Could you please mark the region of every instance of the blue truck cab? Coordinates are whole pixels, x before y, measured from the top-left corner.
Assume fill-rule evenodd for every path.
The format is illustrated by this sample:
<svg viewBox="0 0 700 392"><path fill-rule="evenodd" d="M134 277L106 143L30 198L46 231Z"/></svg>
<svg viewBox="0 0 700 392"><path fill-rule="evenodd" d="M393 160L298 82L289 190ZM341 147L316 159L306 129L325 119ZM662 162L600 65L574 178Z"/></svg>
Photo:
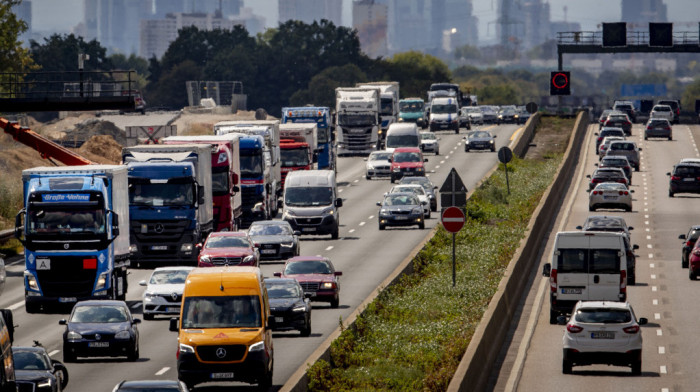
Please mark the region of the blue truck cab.
<svg viewBox="0 0 700 392"><path fill-rule="evenodd" d="M240 155L242 206L242 221L243 227L248 227L253 221L271 219L271 212L276 202L276 192L273 188L270 171L271 161L270 152L266 149L264 137L257 135L240 135Z"/></svg>
<svg viewBox="0 0 700 392"><path fill-rule="evenodd" d="M318 131L317 141L318 145L317 158L318 169L336 170L336 154L333 145L333 136L331 127L330 110L328 107L286 107L282 109L282 123L316 123Z"/></svg>
<svg viewBox="0 0 700 392"><path fill-rule="evenodd" d="M84 166L42 167L23 170L24 208L16 215L15 234L25 247L25 269L24 274L25 306L28 313L35 313L45 305L61 303L71 304L84 299L124 299L127 291L127 268L130 262L129 245L129 217L126 167L117 165L88 165Z"/></svg>

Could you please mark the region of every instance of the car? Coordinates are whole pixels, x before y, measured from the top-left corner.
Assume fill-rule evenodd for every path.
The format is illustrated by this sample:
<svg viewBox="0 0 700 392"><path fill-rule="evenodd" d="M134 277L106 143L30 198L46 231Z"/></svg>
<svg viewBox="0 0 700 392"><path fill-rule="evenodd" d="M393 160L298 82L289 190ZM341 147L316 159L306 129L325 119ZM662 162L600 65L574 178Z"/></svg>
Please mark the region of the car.
<svg viewBox="0 0 700 392"><path fill-rule="evenodd" d="M66 326L63 336L63 362L75 362L78 357L126 356L131 362L139 359L139 333L137 325L141 323L141 319L133 318L128 306L124 301L112 300L88 300L76 302L68 319L61 319L58 324Z"/></svg>
<svg viewBox="0 0 700 392"><path fill-rule="evenodd" d="M599 129L602 129L606 120L607 120L608 115L614 111L611 109L605 109L607 110L603 110L603 111L599 117L598 121L599 127Z"/></svg>
<svg viewBox="0 0 700 392"><path fill-rule="evenodd" d="M274 273L275 277L296 279L304 290L304 295L308 297L312 302L329 302L331 308L338 308L339 304L340 287L339 276L343 276L341 271L336 271L330 259L326 257L316 256L299 256L287 260L283 271Z"/></svg>
<svg viewBox="0 0 700 392"><path fill-rule="evenodd" d="M300 252L300 247L299 238L300 232L295 232L287 221L279 220L254 221L248 229L248 234L256 249L258 249L260 259L285 259L291 257L298 256Z"/></svg>
<svg viewBox="0 0 700 392"><path fill-rule="evenodd" d="M631 136L632 123L629 117L624 112L612 111L608 116L603 125L607 127L617 127L622 128L627 136Z"/></svg>
<svg viewBox="0 0 700 392"><path fill-rule="evenodd" d="M391 161L392 153L385 151L374 151L365 159L366 163L366 179L370 180L375 177L387 177L391 176Z"/></svg>
<svg viewBox="0 0 700 392"><path fill-rule="evenodd" d="M672 129L670 121L666 119L660 118L650 118L645 127L644 135L644 139L647 140L652 137L657 138L664 138L672 141Z"/></svg>
<svg viewBox="0 0 700 392"><path fill-rule="evenodd" d="M440 155L439 151L440 147L439 142L440 138L436 136L433 132L421 132L420 134L421 138L420 147L423 152L432 152L436 155Z"/></svg>
<svg viewBox="0 0 700 392"><path fill-rule="evenodd" d="M586 175L590 179L589 186L589 190L593 190L597 184L601 183L612 182L621 183L628 187L629 182L622 169L613 167L609 167L607 168L602 168L596 169L592 175Z"/></svg>
<svg viewBox="0 0 700 392"><path fill-rule="evenodd" d="M515 117L517 113L515 109L513 108L503 108L499 113L497 118L497 122L498 124L507 123L515 123L516 121L516 117Z"/></svg>
<svg viewBox="0 0 700 392"><path fill-rule="evenodd" d="M113 388L112 392L190 392L184 382L177 380L138 380L128 381L124 380L119 383Z"/></svg>
<svg viewBox="0 0 700 392"><path fill-rule="evenodd" d="M179 315L182 296L186 279L189 273L194 267L186 266L157 267L152 273L148 281L144 280L139 281L139 285L146 286L142 300L142 312L144 320L153 320L156 315Z"/></svg>
<svg viewBox="0 0 700 392"><path fill-rule="evenodd" d="M460 107L459 118L459 126L467 129L471 129L471 118L468 113L468 112L464 110L467 107L462 107L461 109Z"/></svg>
<svg viewBox="0 0 700 392"><path fill-rule="evenodd" d="M634 141L624 140L615 140L611 141L606 151L605 150L605 155L621 155L626 156L631 166L634 167L635 171L640 171L640 156L639 152L643 149L639 148Z"/></svg>
<svg viewBox="0 0 700 392"><path fill-rule="evenodd" d="M625 140L625 134L623 128L613 127L602 127L599 132L595 133L596 137L596 154L599 154L600 145L605 137L610 136L618 136Z"/></svg>
<svg viewBox="0 0 700 392"><path fill-rule="evenodd" d="M664 119L670 122L674 122L675 114L671 106L667 105L660 105L656 104L652 109L650 113L650 119Z"/></svg>
<svg viewBox="0 0 700 392"><path fill-rule="evenodd" d="M298 330L302 336L307 337L311 335L311 316L312 308L309 300L306 296L300 284L296 279L290 278L266 278L264 282L267 290L270 307L271 316L270 320L272 321L271 328L275 331L279 331Z"/></svg>
<svg viewBox="0 0 700 392"><path fill-rule="evenodd" d="M518 124L524 124L528 121L531 116L531 115L527 110L525 107L518 107L516 110L515 119L515 123Z"/></svg>
<svg viewBox="0 0 700 392"><path fill-rule="evenodd" d="M636 112L632 102L628 101L616 101L613 106L613 110L626 113L631 122L636 122Z"/></svg>
<svg viewBox="0 0 700 392"><path fill-rule="evenodd" d="M428 161L422 154L419 148L409 147L402 147L394 150L391 160L391 175L390 180L393 184L396 180L400 180L404 176L425 176L425 169L424 162Z"/></svg>
<svg viewBox="0 0 700 392"><path fill-rule="evenodd" d="M437 212L437 199L435 191L439 188L433 184L428 177L415 176L417 177L403 177L399 183L400 184L418 184L422 185L426 193L428 194L430 202L430 207L432 212Z"/></svg>
<svg viewBox="0 0 700 392"><path fill-rule="evenodd" d="M678 124L680 121L681 108L680 101L678 100L674 100L671 99L667 100L659 100L656 105L667 105L671 107L674 114L673 124L674 123Z"/></svg>
<svg viewBox="0 0 700 392"><path fill-rule="evenodd" d="M624 184L616 183L606 183L598 183L593 190L589 194L589 211L596 211L600 208L621 208L628 212L632 210L632 190L629 190Z"/></svg>
<svg viewBox="0 0 700 392"><path fill-rule="evenodd" d="M494 153L496 148L495 141L496 135L491 134L489 131L481 130L476 130L468 133L465 138L464 151L467 152L476 149L482 150L487 149Z"/></svg>
<svg viewBox="0 0 700 392"><path fill-rule="evenodd" d="M700 225L694 225L689 228L688 233L679 235L679 239L683 240L681 252L681 256L682 268L688 268L689 260L689 256L697 240L700 235Z"/></svg>
<svg viewBox="0 0 700 392"><path fill-rule="evenodd" d="M64 390L69 380L68 371L64 364L57 360L51 359L45 349L39 343L35 341L35 346L31 347L13 346L12 351L14 362L15 378L17 387L17 391L54 392L59 392Z"/></svg>
<svg viewBox="0 0 700 392"><path fill-rule="evenodd" d="M251 240L247 232L239 231L231 232L215 232L210 234L203 245L198 245L201 249L198 258L198 267L206 267L227 265L238 266L259 266L259 251Z"/></svg>
<svg viewBox="0 0 700 392"><path fill-rule="evenodd" d="M625 137L615 136L607 136L605 137L604 137L598 149L598 154L599 160L606 155L606 153L610 143L614 141L626 140L626 138Z"/></svg>
<svg viewBox="0 0 700 392"><path fill-rule="evenodd" d="M411 192L406 192L402 193L390 193L384 196L383 201L377 202L377 204L380 208L378 215L378 224L379 230L383 230L388 226L411 226L416 225L421 229L425 229L424 207L419 200L415 193Z"/></svg>
<svg viewBox="0 0 700 392"><path fill-rule="evenodd" d="M484 121L483 114L480 108L476 106L465 106L460 109L461 113L466 114L469 118L470 124L479 125L483 125Z"/></svg>
<svg viewBox="0 0 700 392"><path fill-rule="evenodd" d="M582 366L594 364L605 364L619 366L630 366L632 374L640 376L642 368L642 331L640 327L648 323L646 318L637 319L631 305L627 302L595 301L580 301L575 305L568 323L563 315L558 320L559 324L566 325L563 340L563 350L562 371L565 375L572 373L573 366Z"/></svg>
<svg viewBox="0 0 700 392"><path fill-rule="evenodd" d="M602 158L597 166L600 168L607 168L612 167L621 168L624 172L628 179L629 186L632 184L632 168L627 159L627 157L620 155L607 155Z"/></svg>
<svg viewBox="0 0 700 392"><path fill-rule="evenodd" d="M671 172L666 173L669 178L669 189L668 193L669 197L674 197L675 194L682 193L687 193L700 194L700 163L689 161L681 161L673 167Z"/></svg>
<svg viewBox="0 0 700 392"><path fill-rule="evenodd" d="M415 193L424 209L424 215L426 219L430 219L431 217L430 199L428 195L425 191L422 185L418 184L400 184L392 187L388 193L394 193L411 192Z"/></svg>
<svg viewBox="0 0 700 392"><path fill-rule="evenodd" d="M638 244L631 245L631 235L630 231L634 229L632 226L628 226L624 218L617 216L595 215L588 217L582 226L576 226L577 229L585 231L594 231L617 232L625 234L625 241L627 276L627 285L634 285L636 282L636 259L637 255L633 252L639 248Z"/></svg>
<svg viewBox="0 0 700 392"><path fill-rule="evenodd" d="M498 119L498 111L493 106L489 106L485 105L486 106L481 106L479 107L482 113L482 118L484 123L496 123Z"/></svg>
<svg viewBox="0 0 700 392"><path fill-rule="evenodd" d="M696 280L700 274L700 242L696 241L688 256L688 260L689 278L691 280Z"/></svg>

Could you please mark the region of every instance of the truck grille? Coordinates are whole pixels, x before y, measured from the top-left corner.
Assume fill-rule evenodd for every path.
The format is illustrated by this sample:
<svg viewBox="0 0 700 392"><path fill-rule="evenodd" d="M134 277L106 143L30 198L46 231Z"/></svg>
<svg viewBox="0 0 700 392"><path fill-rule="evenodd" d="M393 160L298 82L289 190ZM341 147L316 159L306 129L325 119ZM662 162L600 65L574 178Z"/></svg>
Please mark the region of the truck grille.
<svg viewBox="0 0 700 392"><path fill-rule="evenodd" d="M51 297L91 297L97 273L97 269L83 269L83 260L87 258L94 258L94 256L50 256L51 266L51 270L37 270L37 276L44 296Z"/></svg>
<svg viewBox="0 0 700 392"><path fill-rule="evenodd" d="M319 290L320 284L319 282L299 282L304 292L315 292Z"/></svg>
<svg viewBox="0 0 700 392"><path fill-rule="evenodd" d="M243 359L247 349L245 345L223 345L217 346L197 346L197 353L202 361L219 362L239 361Z"/></svg>
<svg viewBox="0 0 700 392"><path fill-rule="evenodd" d="M241 263L243 258L239 257L217 257L211 259L212 264L213 264L217 266L232 265L237 265Z"/></svg>
<svg viewBox="0 0 700 392"><path fill-rule="evenodd" d="M242 186L241 188L242 202L242 206L244 211L249 210L257 203L263 201L263 194L257 194L256 191L257 186Z"/></svg>
<svg viewBox="0 0 700 392"><path fill-rule="evenodd" d="M343 136L344 140L345 148L349 150L366 150L371 148L370 143L371 145L372 128L367 128L365 129L344 129Z"/></svg>
<svg viewBox="0 0 700 392"><path fill-rule="evenodd" d="M152 221L142 220L135 220L130 223L131 234L135 236L138 242L142 244L148 244L169 245L169 251L176 251L170 248L170 246L176 246L180 240L189 223L188 220L157 220ZM143 249L144 253L147 253L147 249ZM145 225L145 232L143 229Z"/></svg>

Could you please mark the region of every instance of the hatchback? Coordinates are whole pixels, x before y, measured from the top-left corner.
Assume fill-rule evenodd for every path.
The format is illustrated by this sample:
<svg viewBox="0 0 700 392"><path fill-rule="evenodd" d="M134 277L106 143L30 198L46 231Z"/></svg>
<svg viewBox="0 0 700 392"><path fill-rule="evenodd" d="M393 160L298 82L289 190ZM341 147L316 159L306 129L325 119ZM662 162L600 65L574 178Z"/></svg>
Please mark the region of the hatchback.
<svg viewBox="0 0 700 392"><path fill-rule="evenodd" d="M302 336L310 336L311 332L311 316L312 308L301 286L297 280L292 278L266 278L264 281L267 291L269 300L271 315L270 319L272 323L271 328L276 331L299 330Z"/></svg>
<svg viewBox="0 0 700 392"><path fill-rule="evenodd" d="M424 162L428 161L425 157L424 159L420 149L412 147L403 147L395 149L391 159L391 175L390 180L393 184L396 180L400 180L404 176L425 176L425 169Z"/></svg>
<svg viewBox="0 0 700 392"><path fill-rule="evenodd" d="M423 152L431 152L436 154L434 155L440 155L439 151L440 147L439 142L440 138L436 136L433 132L421 132L420 134L421 138L420 147Z"/></svg>
<svg viewBox="0 0 700 392"><path fill-rule="evenodd" d="M634 167L635 171L640 171L640 156L639 152L642 151L642 148L637 147L636 143L632 141L618 141L612 141L608 147L605 155L621 155L626 156L628 160L632 167Z"/></svg>
<svg viewBox="0 0 700 392"><path fill-rule="evenodd" d="M632 210L632 191L627 189L627 188L624 184L616 183L600 183L589 193L589 211L596 211L600 208L621 208L628 212Z"/></svg>
<svg viewBox="0 0 700 392"><path fill-rule="evenodd" d="M655 119L655 118L668 120L669 122L673 122L675 116L672 108L668 105L660 105L656 104L652 109L650 113L650 119Z"/></svg>
<svg viewBox="0 0 700 392"><path fill-rule="evenodd" d="M621 183L628 187L629 182L622 169L610 167L611 168L600 168L594 171L593 175L586 175L590 179L589 186L589 190L592 190L598 183L614 182Z"/></svg>
<svg viewBox="0 0 700 392"><path fill-rule="evenodd" d="M67 368L60 361L50 358L48 354L41 344L35 341L35 346L31 347L20 347L16 346L12 347L17 391L54 392L59 392L64 390L69 380Z"/></svg>
<svg viewBox="0 0 700 392"><path fill-rule="evenodd" d="M621 168L624 172L628 179L630 186L632 181L632 168L629 162L625 156L617 155L610 155L603 157L598 165L599 168L607 168L611 167L616 168Z"/></svg>
<svg viewBox="0 0 700 392"><path fill-rule="evenodd" d="M599 129L602 129L607 118L613 111L612 109L605 109L607 110L603 110L603 111L599 117L598 120Z"/></svg>
<svg viewBox="0 0 700 392"><path fill-rule="evenodd" d="M692 249L693 249L698 237L700 237L700 225L691 226L687 234L683 234L679 235L679 239L683 240L682 249L681 262L682 260L682 268L688 268L689 260L689 256Z"/></svg>
<svg viewBox="0 0 700 392"><path fill-rule="evenodd" d="M672 122L678 124L680 119L680 113L681 109L680 105L680 101L676 100L659 100L656 105L666 105L670 106L674 114L674 117Z"/></svg>
<svg viewBox="0 0 700 392"><path fill-rule="evenodd" d="M562 372L566 374L571 374L573 366L582 366L594 364L602 364L631 367L632 374L637 375L641 374L642 364L642 331L640 327L648 323L646 318L637 319L630 304L626 302L586 301L579 301L575 306L570 319L567 324L565 316L560 316L557 320L559 324L566 324L563 340L563 349Z"/></svg>
<svg viewBox="0 0 700 392"><path fill-rule="evenodd" d="M604 137L598 149L599 160L606 155L607 150L610 144L614 141L619 141L626 140L626 138L625 137L617 136L607 136L605 137Z"/></svg>
<svg viewBox="0 0 700 392"><path fill-rule="evenodd" d="M339 277L343 273L340 271L336 271L330 259L318 256L299 256L287 260L283 271L274 273L275 277L296 279L304 290L304 295L308 297L310 301L325 302L329 302L332 308L337 308L339 305L339 296L340 288Z"/></svg>
<svg viewBox="0 0 700 392"><path fill-rule="evenodd" d="M617 127L622 128L627 136L631 136L632 123L630 119L627 114L620 112L612 112L605 121L603 125L607 127Z"/></svg>
<svg viewBox="0 0 700 392"><path fill-rule="evenodd" d="M672 129L671 124L669 120L664 118L650 118L646 125L644 133L644 139L647 140L650 138L665 138L672 141Z"/></svg>
<svg viewBox="0 0 700 392"><path fill-rule="evenodd" d="M625 134L622 128L614 127L603 127L600 131L594 134L597 136L596 141L596 154L599 154L599 149L602 142L605 137L610 136L618 136L625 140Z"/></svg>
<svg viewBox="0 0 700 392"><path fill-rule="evenodd" d="M670 178L668 195L671 197L678 193L693 193L697 194L700 193L700 164L691 162L682 162L675 165L672 172L666 173Z"/></svg>

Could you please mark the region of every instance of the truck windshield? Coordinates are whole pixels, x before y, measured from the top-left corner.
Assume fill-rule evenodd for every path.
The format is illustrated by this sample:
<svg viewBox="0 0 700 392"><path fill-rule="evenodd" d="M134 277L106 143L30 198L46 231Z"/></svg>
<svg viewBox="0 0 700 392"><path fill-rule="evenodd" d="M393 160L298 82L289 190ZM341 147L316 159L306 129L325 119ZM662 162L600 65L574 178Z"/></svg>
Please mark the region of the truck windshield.
<svg viewBox="0 0 700 392"><path fill-rule="evenodd" d="M260 328L262 325L260 313L260 301L258 296L251 295L249 296L194 297L185 297L182 312L183 317L182 324L182 329L230 328Z"/></svg>
<svg viewBox="0 0 700 392"><path fill-rule="evenodd" d="M421 102L400 102L400 111L403 112L423 112L423 103Z"/></svg>
<svg viewBox="0 0 700 392"><path fill-rule="evenodd" d="M285 189L285 204L289 206L298 206L302 207L307 206L322 206L331 205L333 202L333 191L331 187L290 187Z"/></svg>
<svg viewBox="0 0 700 392"><path fill-rule="evenodd" d="M193 206L195 200L193 183L132 183L129 187L129 205L135 205L160 206Z"/></svg>
<svg viewBox="0 0 700 392"><path fill-rule="evenodd" d="M262 155L245 155L241 154L240 158L241 170L241 176L249 178L254 177L261 177L263 174Z"/></svg>
<svg viewBox="0 0 700 392"><path fill-rule="evenodd" d="M434 104L431 108L431 112L435 114L442 113L456 113L457 109L456 105L452 104L446 104L442 105L438 104Z"/></svg>
<svg viewBox="0 0 700 392"><path fill-rule="evenodd" d="M319 145L328 143L330 141L329 136L330 134L328 128L318 128L318 131L317 136L318 140L317 142Z"/></svg>
<svg viewBox="0 0 700 392"><path fill-rule="evenodd" d="M49 207L30 208L27 214L28 234L52 234L59 233L63 234L80 233L105 233L105 215L103 210L95 208L89 209L83 208L79 209L56 206Z"/></svg>
<svg viewBox="0 0 700 392"><path fill-rule="evenodd" d="M290 167L309 166L309 159L308 150L300 148L298 149L281 149L281 157L282 167Z"/></svg>
<svg viewBox="0 0 700 392"><path fill-rule="evenodd" d="M386 148L412 147L419 147L419 139L417 135L413 134L414 135L388 135L386 141Z"/></svg>
<svg viewBox="0 0 700 392"><path fill-rule="evenodd" d="M370 114L338 114L338 122L340 126L370 126L376 124L376 119L374 115Z"/></svg>
<svg viewBox="0 0 700 392"><path fill-rule="evenodd" d="M381 103L380 114L383 115L393 115L393 99L391 98L381 98Z"/></svg>
<svg viewBox="0 0 700 392"><path fill-rule="evenodd" d="M229 193L229 176L228 167L212 167L212 193L217 196Z"/></svg>

